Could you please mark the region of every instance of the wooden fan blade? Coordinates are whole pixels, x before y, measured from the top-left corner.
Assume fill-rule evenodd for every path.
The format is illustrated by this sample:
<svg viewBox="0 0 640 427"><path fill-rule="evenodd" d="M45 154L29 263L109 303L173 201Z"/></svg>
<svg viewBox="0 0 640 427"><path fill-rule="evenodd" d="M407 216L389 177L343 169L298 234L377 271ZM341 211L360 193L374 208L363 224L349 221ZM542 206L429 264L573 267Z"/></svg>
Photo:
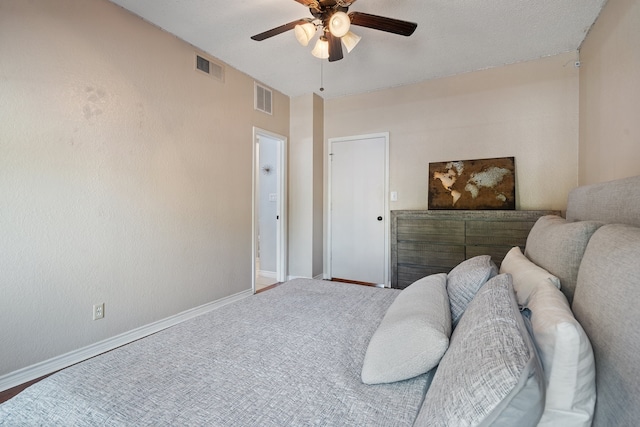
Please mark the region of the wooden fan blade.
<svg viewBox="0 0 640 427"><path fill-rule="evenodd" d="M333 36L330 31L326 32L326 37L328 42L329 62L337 61L343 59L343 54L341 41L339 37Z"/></svg>
<svg viewBox="0 0 640 427"><path fill-rule="evenodd" d="M277 35L292 29L297 25L302 24L309 22L309 19L299 19L269 30L258 34L251 37L252 40L261 41L266 39Z"/></svg>
<svg viewBox="0 0 640 427"><path fill-rule="evenodd" d="M385 17L359 12L352 12L348 14L351 20L351 25L355 25L406 36L411 36L417 27L416 23Z"/></svg>
<svg viewBox="0 0 640 427"><path fill-rule="evenodd" d="M318 0L318 3L325 8L334 7L339 2L336 0ZM344 0L341 2L341 6L347 8L351 6L352 4L356 2L356 0L352 0L344 1ZM294 0L302 3L306 2L303 0Z"/></svg>

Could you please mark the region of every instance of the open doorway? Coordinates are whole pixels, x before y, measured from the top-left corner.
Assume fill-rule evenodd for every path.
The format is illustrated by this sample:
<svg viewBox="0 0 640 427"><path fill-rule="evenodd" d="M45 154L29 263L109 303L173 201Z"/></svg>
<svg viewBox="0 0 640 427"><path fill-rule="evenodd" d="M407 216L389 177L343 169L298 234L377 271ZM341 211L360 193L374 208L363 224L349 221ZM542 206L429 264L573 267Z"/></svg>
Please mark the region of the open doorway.
<svg viewBox="0 0 640 427"><path fill-rule="evenodd" d="M257 292L276 283L285 281L286 273L286 212L285 208L286 204L286 138L258 128L254 128L253 171L254 176L253 189L253 291Z"/></svg>

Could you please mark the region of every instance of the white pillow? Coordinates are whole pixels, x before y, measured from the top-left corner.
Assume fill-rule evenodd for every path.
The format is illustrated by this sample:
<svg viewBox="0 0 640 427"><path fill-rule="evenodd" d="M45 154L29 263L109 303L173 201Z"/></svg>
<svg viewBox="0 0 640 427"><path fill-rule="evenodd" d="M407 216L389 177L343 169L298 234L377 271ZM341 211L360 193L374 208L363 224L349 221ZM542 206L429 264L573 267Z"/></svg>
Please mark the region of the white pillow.
<svg viewBox="0 0 640 427"><path fill-rule="evenodd" d="M559 289L560 287L560 280L549 272L533 263L523 255L519 247L515 246L509 251L502 262L500 269L501 274L507 273L511 275L514 289L516 293L518 304L525 305L528 303L532 291L537 287L540 282L547 281Z"/></svg>
<svg viewBox="0 0 640 427"><path fill-rule="evenodd" d="M543 364L547 385L545 409L538 426L560 426L564 427L591 426L596 398L595 369L594 355L588 337L573 315L564 294L547 281L541 281L530 294L528 307L531 311L531 321L533 332Z"/></svg>
<svg viewBox="0 0 640 427"><path fill-rule="evenodd" d="M415 282L401 292L388 309L382 321L370 340L364 360L361 377L363 382L367 384L389 383L408 379L427 372L437 365L448 347L452 327L449 303L446 287L447 274L442 273L425 277Z"/></svg>

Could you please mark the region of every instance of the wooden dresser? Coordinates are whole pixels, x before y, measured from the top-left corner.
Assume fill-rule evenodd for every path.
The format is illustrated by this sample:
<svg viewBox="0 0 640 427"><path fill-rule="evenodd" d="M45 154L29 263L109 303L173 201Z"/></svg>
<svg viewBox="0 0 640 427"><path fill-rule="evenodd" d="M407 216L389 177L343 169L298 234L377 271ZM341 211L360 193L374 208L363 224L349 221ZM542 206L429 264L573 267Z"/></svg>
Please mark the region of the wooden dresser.
<svg viewBox="0 0 640 427"><path fill-rule="evenodd" d="M448 273L451 269L464 260L479 255L490 255L498 267L507 253L513 246L519 246L524 251L527 235L537 219L545 215L560 215L560 211L454 211L432 210L428 211L406 210L391 211L391 287L396 288L405 288L416 280L427 275L444 272Z"/></svg>

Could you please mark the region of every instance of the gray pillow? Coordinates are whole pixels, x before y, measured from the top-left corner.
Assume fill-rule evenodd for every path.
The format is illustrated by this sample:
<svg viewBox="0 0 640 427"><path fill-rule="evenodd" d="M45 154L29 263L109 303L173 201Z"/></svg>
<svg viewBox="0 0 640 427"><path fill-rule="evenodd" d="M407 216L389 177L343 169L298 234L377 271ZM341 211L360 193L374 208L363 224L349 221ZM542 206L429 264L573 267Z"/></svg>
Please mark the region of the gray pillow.
<svg viewBox="0 0 640 427"><path fill-rule="evenodd" d="M369 384L388 383L408 379L427 372L436 366L447 349L451 332L451 320L446 285L446 274L442 273L420 279L401 291L387 311L383 319L371 339L365 355L362 371L362 382Z"/></svg>
<svg viewBox="0 0 640 427"><path fill-rule="evenodd" d="M536 426L544 407L544 374L533 343L517 304L509 274L501 274L487 282L472 301L451 337L450 346L441 361L426 396L414 426L517 426L521 427Z"/></svg>
<svg viewBox="0 0 640 427"><path fill-rule="evenodd" d="M455 327L460 319L470 301L472 300L479 289L491 278L498 274L498 268L488 255L481 255L465 260L452 269L448 274L447 279L447 289L449 296L453 328Z"/></svg>
<svg viewBox="0 0 640 427"><path fill-rule="evenodd" d="M525 251L524 255L534 263L556 276L560 279L561 289L571 304L577 281L578 270L588 242L592 235L603 223L594 221L568 222L563 218L552 214L538 219L531 230L527 238Z"/></svg>

